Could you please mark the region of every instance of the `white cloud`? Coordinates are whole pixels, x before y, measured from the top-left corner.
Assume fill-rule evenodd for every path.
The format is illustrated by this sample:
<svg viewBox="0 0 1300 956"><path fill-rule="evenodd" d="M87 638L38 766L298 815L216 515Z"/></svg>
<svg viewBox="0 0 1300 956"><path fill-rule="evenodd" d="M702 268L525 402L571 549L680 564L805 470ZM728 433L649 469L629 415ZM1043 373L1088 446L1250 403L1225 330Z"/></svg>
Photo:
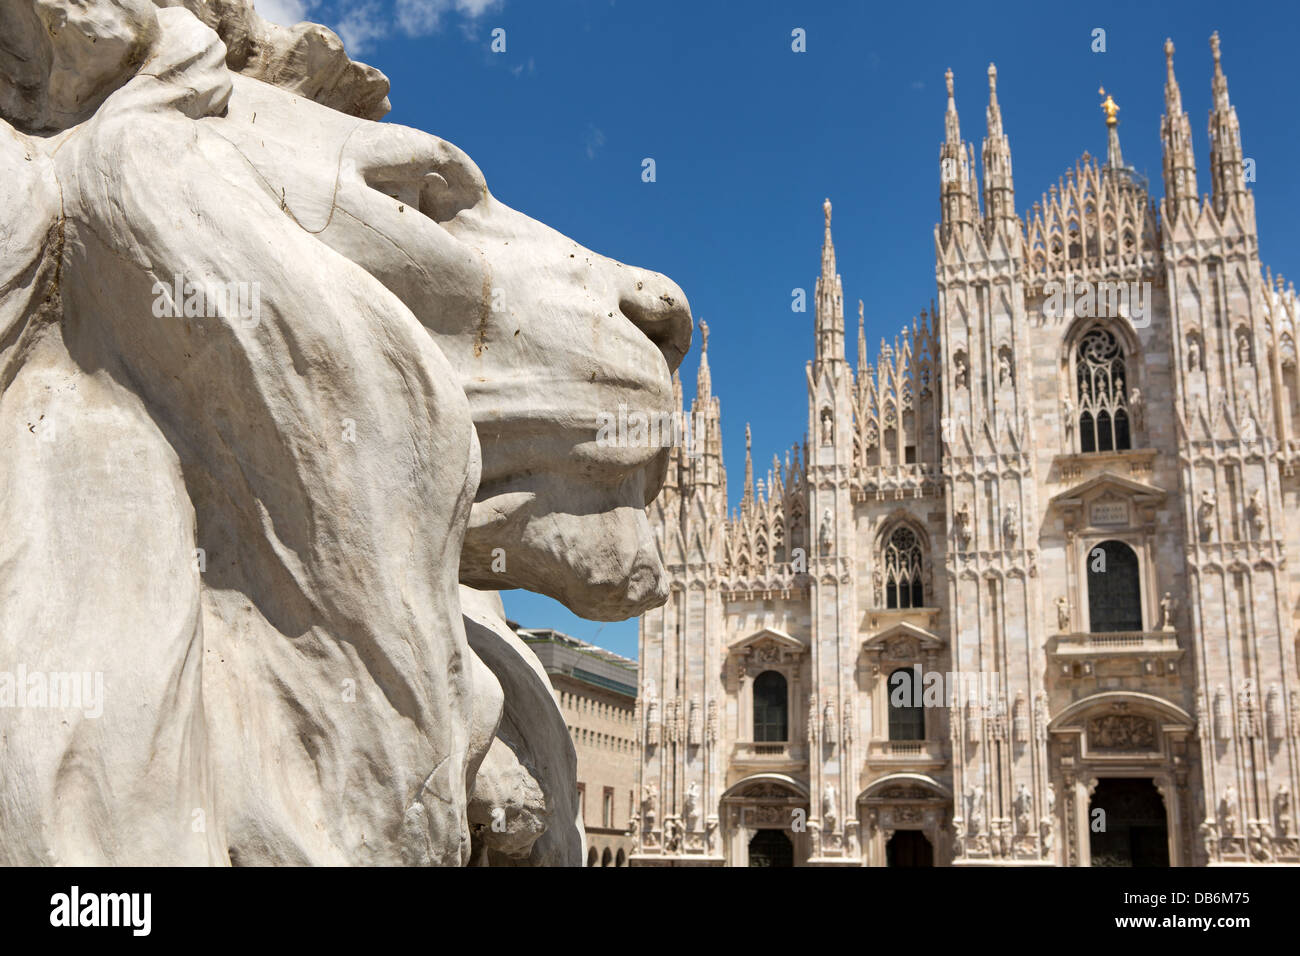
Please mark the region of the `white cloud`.
<svg viewBox="0 0 1300 956"><path fill-rule="evenodd" d="M605 135L603 131L593 125L589 124L585 137L584 136L586 153L588 159L594 159L597 152L605 143Z"/></svg>
<svg viewBox="0 0 1300 956"><path fill-rule="evenodd" d="M452 10L463 18L462 26L467 26L488 13L501 9L505 0L396 0L394 12L399 29L411 36L424 36L440 30L445 15Z"/></svg>
<svg viewBox="0 0 1300 956"><path fill-rule="evenodd" d="M477 18L501 8L505 0L456 0L456 8L458 12L470 18Z"/></svg>
<svg viewBox="0 0 1300 956"><path fill-rule="evenodd" d="M389 30L383 11L375 0L369 1L350 8L342 19L333 24L332 28L344 42L345 49L350 56L360 55L372 48L374 42L387 34Z"/></svg>
<svg viewBox="0 0 1300 956"><path fill-rule="evenodd" d="M255 10L265 19L277 24L285 26L292 26L307 19L312 5L310 0L255 0L254 5Z"/></svg>

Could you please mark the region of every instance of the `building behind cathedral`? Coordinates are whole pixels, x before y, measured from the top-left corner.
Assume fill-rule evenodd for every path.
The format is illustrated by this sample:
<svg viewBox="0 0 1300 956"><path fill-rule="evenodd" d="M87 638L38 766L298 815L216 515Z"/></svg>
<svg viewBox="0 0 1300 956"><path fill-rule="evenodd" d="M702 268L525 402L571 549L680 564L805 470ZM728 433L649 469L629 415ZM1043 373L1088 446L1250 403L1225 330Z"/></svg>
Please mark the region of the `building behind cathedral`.
<svg viewBox="0 0 1300 956"><path fill-rule="evenodd" d="M941 216L935 231L937 300L869 364L859 303L856 372L846 359L844 310L826 202L805 440L758 481L747 450L740 509L728 516L719 398L711 389L705 328L689 446L673 448L666 488L649 510L673 584L668 603L641 620L635 865L1094 865L1300 862L1293 794L1300 788L1300 685L1296 676L1300 581L1286 554L1300 554L1300 381L1295 348L1296 296L1260 264L1253 192L1215 35L1208 161L1199 171L1167 40L1162 199L1122 159L1114 100L1103 103L1109 145L1104 163L1087 155L1022 218L1016 214L1010 149L990 68L980 191L973 145L962 140L951 75L939 168Z"/></svg>

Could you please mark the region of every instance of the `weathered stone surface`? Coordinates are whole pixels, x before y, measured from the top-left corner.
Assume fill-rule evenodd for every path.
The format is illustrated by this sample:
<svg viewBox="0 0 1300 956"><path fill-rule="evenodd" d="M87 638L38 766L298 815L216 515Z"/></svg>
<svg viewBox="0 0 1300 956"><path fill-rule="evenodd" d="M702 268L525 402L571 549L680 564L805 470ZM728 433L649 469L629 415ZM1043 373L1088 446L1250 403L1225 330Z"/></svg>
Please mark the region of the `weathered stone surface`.
<svg viewBox="0 0 1300 956"><path fill-rule="evenodd" d="M571 744L544 674L489 600L461 586L535 588L590 616L626 617L664 599L664 576L641 510L662 482L664 449L598 446L595 415L623 404L657 415L671 410L670 376L690 341L689 307L670 280L602 258L494 200L470 159L431 135L361 119L379 108L338 56L295 55L237 1L176 6L139 0L22 0L0 9L0 29L14 43L0 58L0 173L18 186L0 213L0 672L88 674L103 694L79 709L0 698L0 863L469 863L486 863L579 864L582 854ZM500 806L507 830L472 840L471 826Z"/></svg>

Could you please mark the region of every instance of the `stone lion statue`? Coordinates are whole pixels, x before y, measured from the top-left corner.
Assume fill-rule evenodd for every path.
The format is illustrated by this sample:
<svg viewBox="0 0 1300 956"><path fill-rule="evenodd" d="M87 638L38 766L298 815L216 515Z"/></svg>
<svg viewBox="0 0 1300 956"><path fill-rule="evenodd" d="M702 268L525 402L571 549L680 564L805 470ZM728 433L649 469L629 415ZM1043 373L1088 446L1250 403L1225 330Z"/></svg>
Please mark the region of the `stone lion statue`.
<svg viewBox="0 0 1300 956"><path fill-rule="evenodd" d="M387 79L346 56L336 36L316 24L284 29L260 20L248 0L5 0L0 18L0 330L0 864L582 864L573 747L541 666L505 624L496 590L520 587L551 595L586 617L622 620L665 600L665 576L643 512L663 482L667 448L604 447L595 441L597 413L623 405L655 415L673 412L671 377L690 344L690 307L671 280L601 257L495 200L472 161L445 140L378 120L387 109Z"/></svg>

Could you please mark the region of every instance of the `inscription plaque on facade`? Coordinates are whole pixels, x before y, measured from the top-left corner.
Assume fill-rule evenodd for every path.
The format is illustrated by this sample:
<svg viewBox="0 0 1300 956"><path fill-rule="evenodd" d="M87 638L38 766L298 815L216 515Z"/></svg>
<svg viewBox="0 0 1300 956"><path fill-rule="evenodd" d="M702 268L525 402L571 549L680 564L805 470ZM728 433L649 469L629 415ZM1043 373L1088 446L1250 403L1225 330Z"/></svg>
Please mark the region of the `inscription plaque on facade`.
<svg viewBox="0 0 1300 956"><path fill-rule="evenodd" d="M1096 501L1091 504L1089 511L1090 522L1094 525L1127 525L1129 521L1129 507L1126 501Z"/></svg>

